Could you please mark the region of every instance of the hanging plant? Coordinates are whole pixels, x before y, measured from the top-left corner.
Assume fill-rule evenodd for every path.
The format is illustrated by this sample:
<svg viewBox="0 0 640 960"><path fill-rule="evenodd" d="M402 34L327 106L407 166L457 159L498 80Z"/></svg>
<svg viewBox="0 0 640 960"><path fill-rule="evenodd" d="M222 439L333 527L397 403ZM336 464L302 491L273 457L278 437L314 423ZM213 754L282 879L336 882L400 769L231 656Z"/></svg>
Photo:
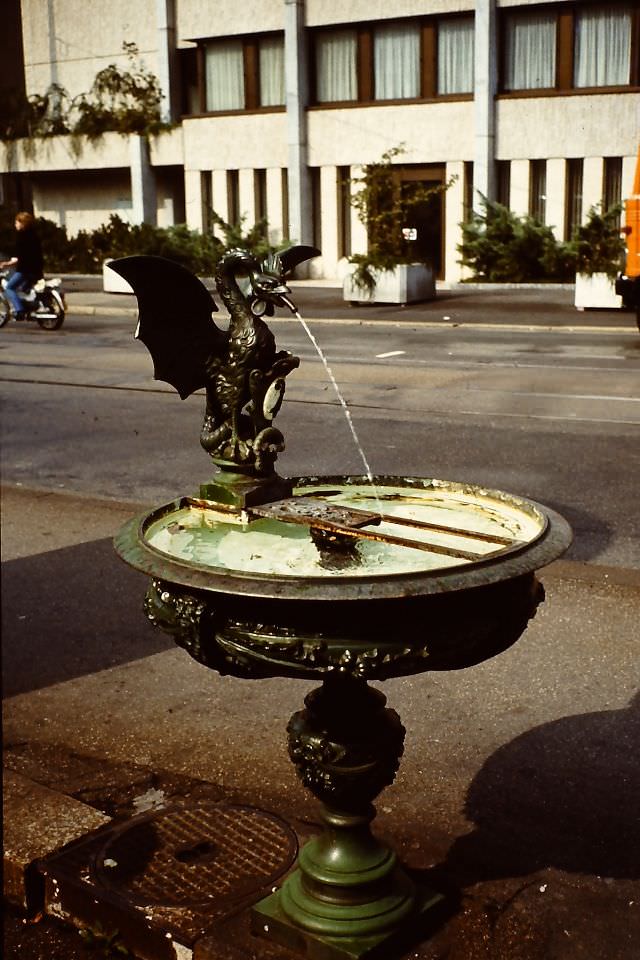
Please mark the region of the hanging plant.
<svg viewBox="0 0 640 960"><path fill-rule="evenodd" d="M161 119L161 106L162 92L158 78L143 68L138 58L138 47L132 43L124 43L123 48L129 60L129 69L124 69L116 64L111 64L101 70L96 76L89 92L78 96L73 101L71 111L76 116L72 126L72 133L96 139L109 130L123 133L152 134L168 127Z"/></svg>

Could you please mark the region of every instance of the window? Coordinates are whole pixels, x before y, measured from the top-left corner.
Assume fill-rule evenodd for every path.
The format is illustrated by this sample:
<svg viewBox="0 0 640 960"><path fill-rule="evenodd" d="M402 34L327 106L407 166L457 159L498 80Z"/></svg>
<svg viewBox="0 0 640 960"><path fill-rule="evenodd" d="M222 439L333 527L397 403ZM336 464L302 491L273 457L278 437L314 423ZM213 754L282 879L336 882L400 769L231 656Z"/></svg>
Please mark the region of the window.
<svg viewBox="0 0 640 960"><path fill-rule="evenodd" d="M283 39L279 37L262 39L258 44L259 56L259 104L264 107L285 105L285 93L284 46Z"/></svg>
<svg viewBox="0 0 640 960"><path fill-rule="evenodd" d="M255 209L255 217L256 223L267 220L267 194L266 169L254 169L254 187ZM266 228L265 230L265 240L266 238Z"/></svg>
<svg viewBox="0 0 640 960"><path fill-rule="evenodd" d="M313 245L321 250L322 244L321 202L321 180L319 167L310 167L309 169L311 190L312 238Z"/></svg>
<svg viewBox="0 0 640 960"><path fill-rule="evenodd" d="M606 157L604 160L602 204L603 210L606 211L620 204L622 200L622 157ZM618 225L620 227L620 216L617 217Z"/></svg>
<svg viewBox="0 0 640 960"><path fill-rule="evenodd" d="M575 31L574 84L577 88L621 85L628 84L630 78L632 17L630 7L614 4L579 10L576 16Z"/></svg>
<svg viewBox="0 0 640 960"><path fill-rule="evenodd" d="M212 173L209 171L201 171L200 175L201 185L202 222L204 234L212 232L212 215L213 211L212 188Z"/></svg>
<svg viewBox="0 0 640 960"><path fill-rule="evenodd" d="M545 224L546 204L546 160L531 160L530 165L529 208L529 215L540 223Z"/></svg>
<svg viewBox="0 0 640 960"><path fill-rule="evenodd" d="M337 168L338 193L338 258L347 257L351 254L351 205L350 201L351 191L350 166L341 166Z"/></svg>
<svg viewBox="0 0 640 960"><path fill-rule="evenodd" d="M243 109L245 105L243 48L241 41L225 41L207 43L205 55L206 87L205 103L207 111L218 111Z"/></svg>
<svg viewBox="0 0 640 960"><path fill-rule="evenodd" d="M238 39L209 41L203 47L205 84L204 108L209 112L279 107L285 104L284 56L284 40L279 34L254 39Z"/></svg>
<svg viewBox="0 0 640 960"><path fill-rule="evenodd" d="M509 90L554 88L556 76L556 16L552 14L508 14L505 21L504 48L504 89Z"/></svg>
<svg viewBox="0 0 640 960"><path fill-rule="evenodd" d="M289 227L289 198L288 175L288 170L285 166L281 171L282 212L283 236L283 240L290 240Z"/></svg>
<svg viewBox="0 0 640 960"><path fill-rule="evenodd" d="M469 222L473 216L474 198L474 166L473 161L464 161L464 168L463 193L463 216L464 222Z"/></svg>
<svg viewBox="0 0 640 960"><path fill-rule="evenodd" d="M239 170L227 170L227 195L228 217L228 223L232 226L237 226L240 222L239 180Z"/></svg>
<svg viewBox="0 0 640 960"><path fill-rule="evenodd" d="M547 6L525 11L504 11L502 18L501 90L505 92L541 89L558 91L592 89L603 87L637 86L640 82L640 60L637 49L640 42L640 4L618 0L609 3L584 1L556 4L552 10Z"/></svg>
<svg viewBox="0 0 640 960"><path fill-rule="evenodd" d="M318 104L354 103L426 99L442 96L469 97L473 91L474 59L474 16L459 16L414 18L398 21L363 23L349 28L323 29L314 32L315 86L313 101Z"/></svg>
<svg viewBox="0 0 640 960"><path fill-rule="evenodd" d="M474 57L474 24L472 16L440 21L438 25L437 36L437 94L446 94L469 93L473 91Z"/></svg>
<svg viewBox="0 0 640 960"><path fill-rule="evenodd" d="M507 208L510 207L510 184L511 162L507 161L496 161L496 201Z"/></svg>
<svg viewBox="0 0 640 960"><path fill-rule="evenodd" d="M178 62L180 82L180 107L181 115L197 114L201 111L200 94L198 79L198 64L197 51L195 47L178 51Z"/></svg>
<svg viewBox="0 0 640 960"><path fill-rule="evenodd" d="M420 29L418 25L402 26L394 24L388 26L378 27L374 30L374 96L376 100L413 99L420 95Z"/></svg>
<svg viewBox="0 0 640 960"><path fill-rule="evenodd" d="M603 207L606 210L621 203L622 197L622 157L606 157L604 160L603 183Z"/></svg>
<svg viewBox="0 0 640 960"><path fill-rule="evenodd" d="M316 39L316 93L318 102L352 101L357 99L357 36L355 30L344 30L318 35Z"/></svg>
<svg viewBox="0 0 640 960"><path fill-rule="evenodd" d="M582 218L583 161L582 159L572 159L567 160L567 179L566 202L565 235L566 240L572 239L575 229L580 225Z"/></svg>

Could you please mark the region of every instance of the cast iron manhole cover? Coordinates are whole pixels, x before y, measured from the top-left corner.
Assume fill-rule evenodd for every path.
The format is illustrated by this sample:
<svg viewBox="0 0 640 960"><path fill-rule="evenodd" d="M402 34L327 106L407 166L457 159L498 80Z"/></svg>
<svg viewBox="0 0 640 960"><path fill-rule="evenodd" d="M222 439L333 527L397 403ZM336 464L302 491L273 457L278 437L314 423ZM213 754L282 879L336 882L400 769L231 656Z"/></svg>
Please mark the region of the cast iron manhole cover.
<svg viewBox="0 0 640 960"><path fill-rule="evenodd" d="M297 839L290 827L272 814L253 807L203 802L177 806L141 816L114 830L96 857L93 869L95 880L121 899L141 906L193 907L244 898L268 888L293 864L297 851Z"/></svg>

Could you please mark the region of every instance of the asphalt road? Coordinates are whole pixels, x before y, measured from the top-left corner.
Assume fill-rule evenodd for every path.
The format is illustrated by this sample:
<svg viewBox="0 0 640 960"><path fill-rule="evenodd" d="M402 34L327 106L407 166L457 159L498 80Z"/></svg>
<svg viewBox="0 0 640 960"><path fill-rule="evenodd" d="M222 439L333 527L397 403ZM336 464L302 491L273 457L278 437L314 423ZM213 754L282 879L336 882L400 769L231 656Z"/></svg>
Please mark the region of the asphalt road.
<svg viewBox="0 0 640 960"><path fill-rule="evenodd" d="M637 478L640 471L640 337L627 319L620 325L616 314L589 315L589 325L566 326L566 313L533 297L536 327L523 326L533 311L515 300L510 316L488 298L483 307L483 325L383 320L309 320L349 410L361 449L357 447L329 376L304 331L294 321L272 323L279 345L301 356L301 367L289 377L286 401L277 421L288 442L279 467L284 475L366 472L363 456L373 473L433 476L497 487L545 502L565 515L575 530L572 559L636 568L640 566L640 524L637 507ZM152 379L152 362L144 346L132 340L133 317L70 316L60 332L48 335L32 325L6 327L0 339L1 386L6 412L2 422L3 482L155 503L195 489L211 472L198 441L203 402L201 394L182 402L170 386Z"/></svg>

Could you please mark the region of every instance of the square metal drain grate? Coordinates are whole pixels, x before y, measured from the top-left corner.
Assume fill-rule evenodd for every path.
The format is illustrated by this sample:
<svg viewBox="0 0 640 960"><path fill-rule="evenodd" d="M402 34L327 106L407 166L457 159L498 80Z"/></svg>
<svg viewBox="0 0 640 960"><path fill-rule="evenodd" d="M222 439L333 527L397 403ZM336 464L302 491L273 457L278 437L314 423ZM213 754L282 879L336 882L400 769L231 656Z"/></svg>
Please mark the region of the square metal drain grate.
<svg viewBox="0 0 640 960"><path fill-rule="evenodd" d="M138 815L125 823L104 828L39 863L39 871L45 876L47 911L89 925L96 922L118 929L132 949L143 946L142 956L175 956L168 940L174 938L189 947L215 923L265 896L294 863L298 846L295 832L277 816L255 807L198 801Z"/></svg>

